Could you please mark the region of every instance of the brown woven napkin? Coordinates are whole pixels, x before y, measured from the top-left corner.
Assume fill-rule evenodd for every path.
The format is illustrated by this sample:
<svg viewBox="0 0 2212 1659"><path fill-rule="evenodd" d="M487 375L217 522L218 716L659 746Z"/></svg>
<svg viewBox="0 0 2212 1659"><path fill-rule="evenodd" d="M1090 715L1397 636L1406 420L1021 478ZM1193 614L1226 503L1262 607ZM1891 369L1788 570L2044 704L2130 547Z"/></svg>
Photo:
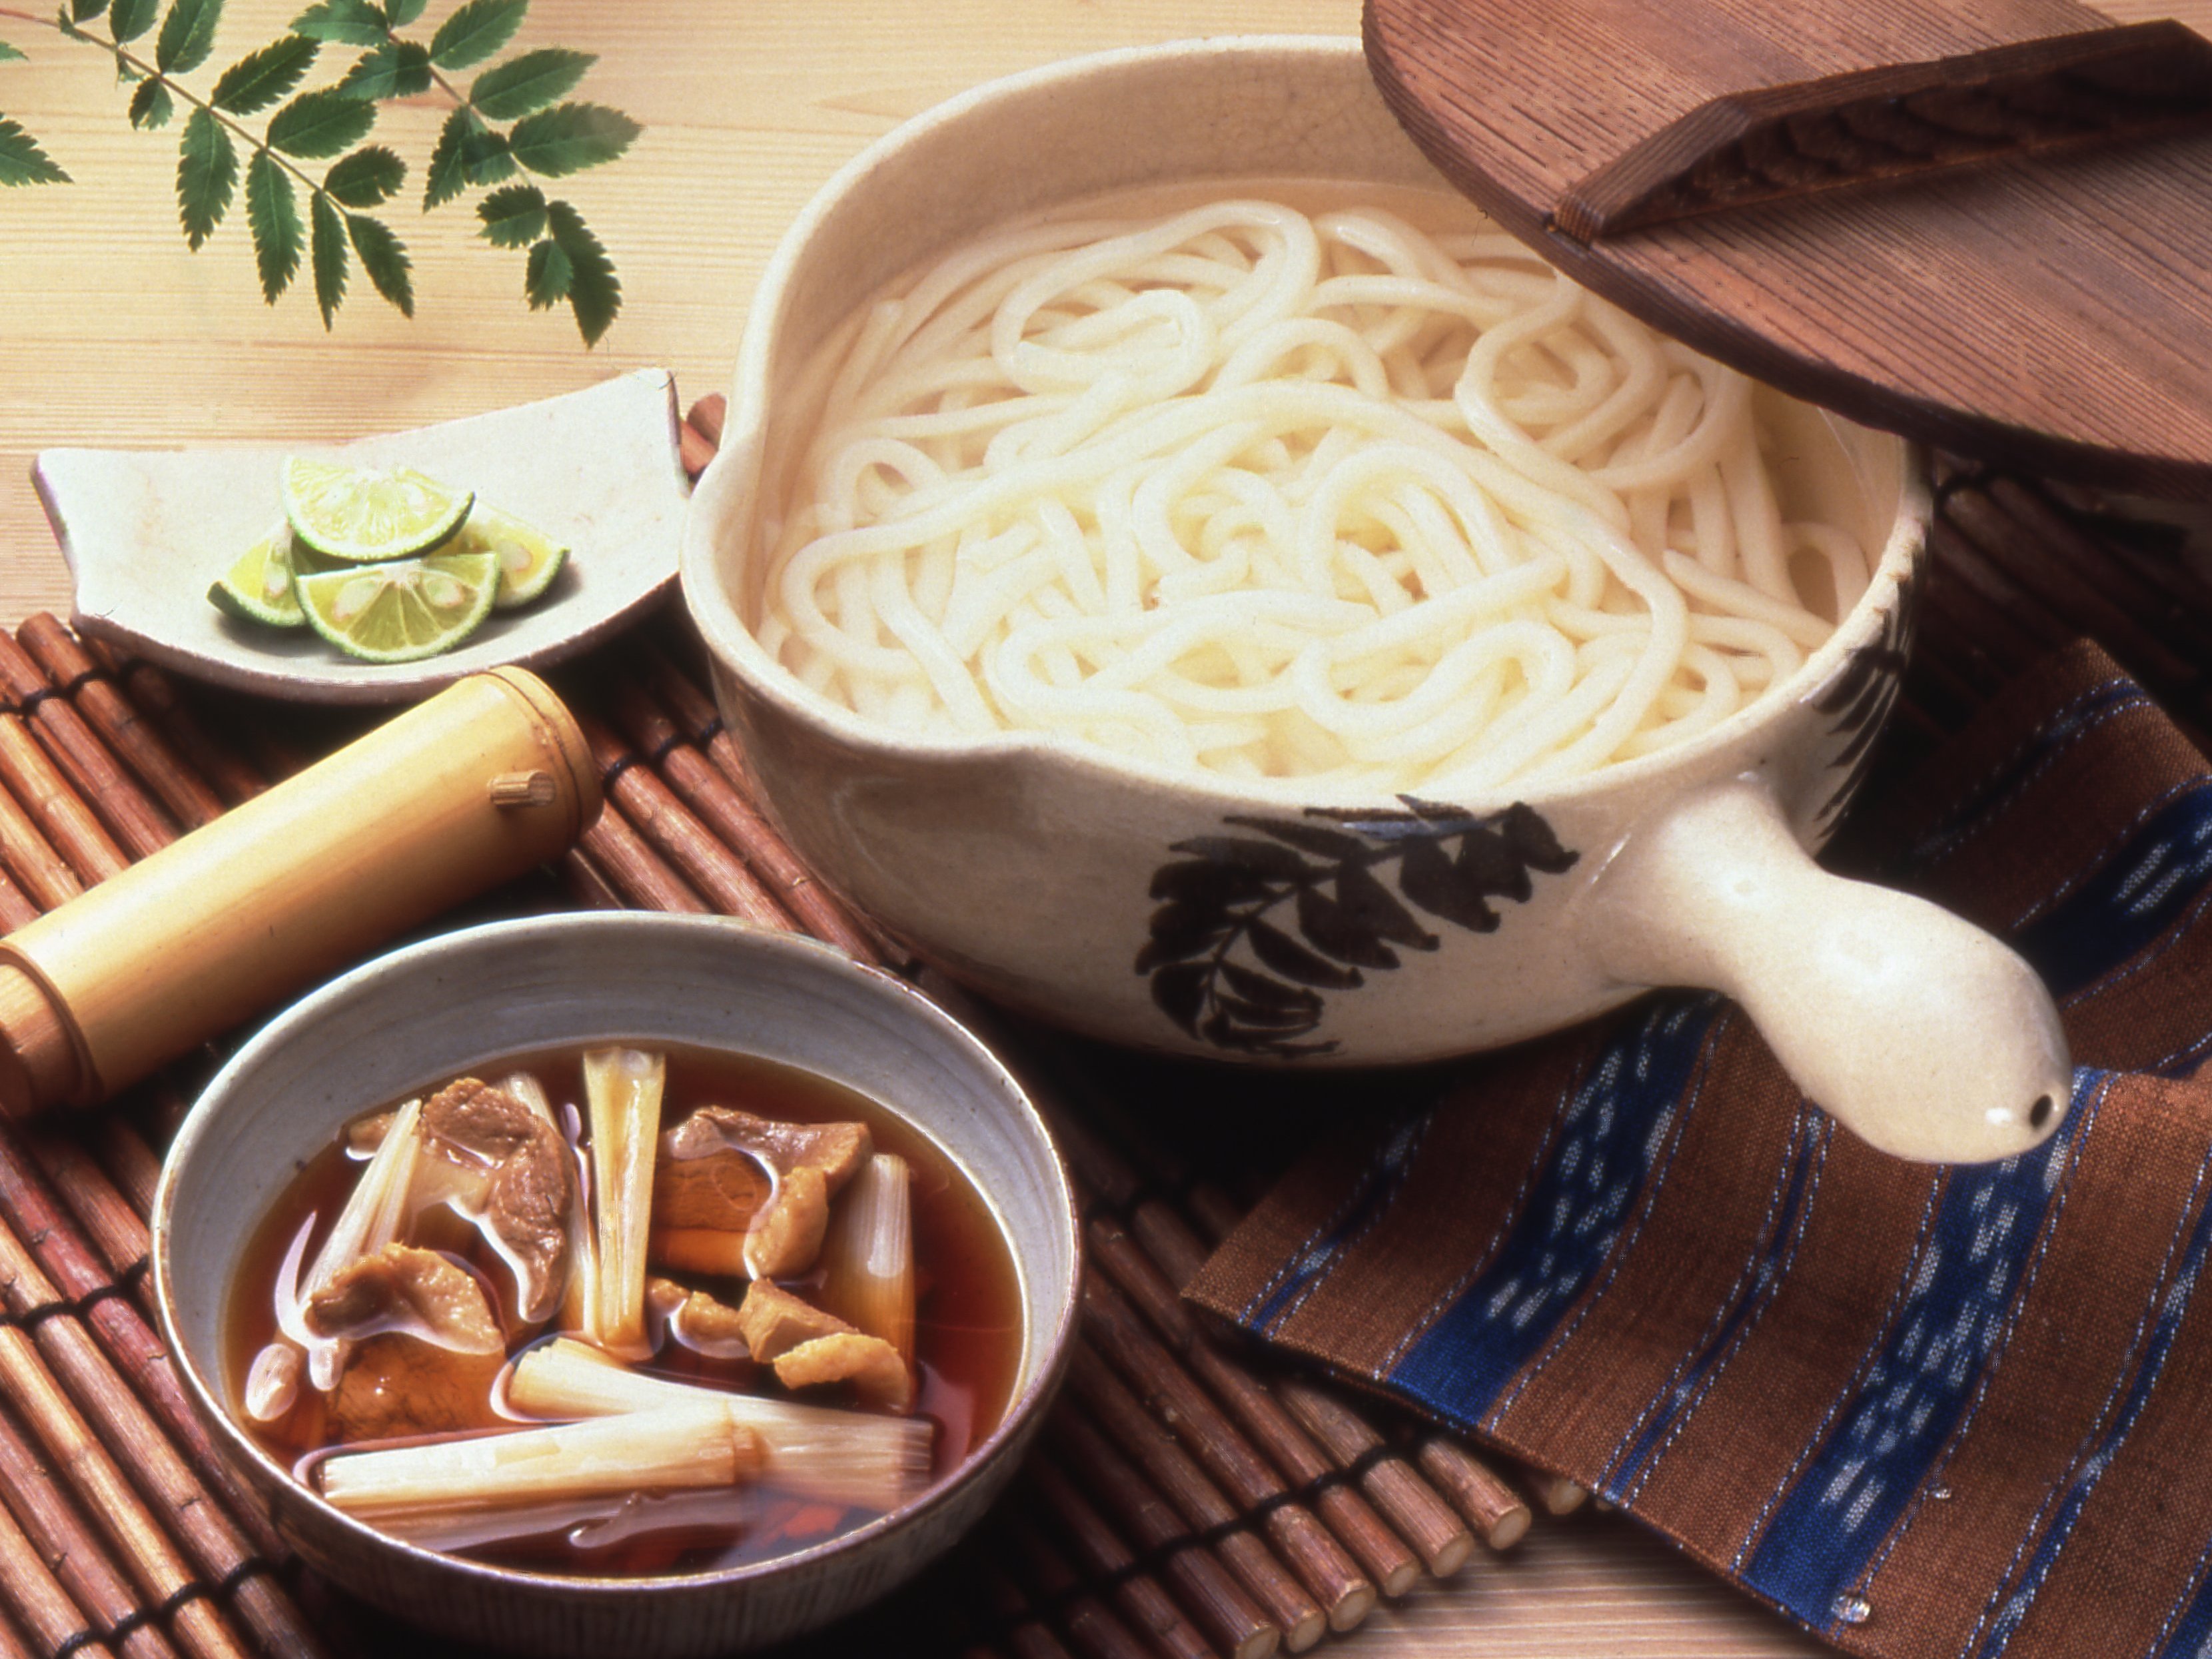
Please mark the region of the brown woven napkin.
<svg viewBox="0 0 2212 1659"><path fill-rule="evenodd" d="M1607 1496L1747 1589L1850 1650L1890 1656L2202 1656L2212 1633L2212 778L2203 759L2101 653L2075 647L1990 704L1887 809L1896 853L1882 873L2009 936L2060 998L2078 1066L2072 1111L2046 1148L2002 1164L1929 1169L1877 1156L1804 1102L1737 1010L1716 996L1662 994L1609 1019L1456 1073L1439 1099L1391 1123L1349 1132L1298 1165L1222 1247L1190 1294L1265 1340L1366 1381Z"/></svg>

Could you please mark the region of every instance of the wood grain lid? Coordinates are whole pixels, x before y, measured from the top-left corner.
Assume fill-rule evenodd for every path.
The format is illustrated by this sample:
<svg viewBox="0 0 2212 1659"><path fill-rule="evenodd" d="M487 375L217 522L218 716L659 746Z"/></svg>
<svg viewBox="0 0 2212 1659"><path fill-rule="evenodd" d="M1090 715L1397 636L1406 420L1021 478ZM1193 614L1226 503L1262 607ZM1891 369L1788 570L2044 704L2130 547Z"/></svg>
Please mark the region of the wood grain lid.
<svg viewBox="0 0 2212 1659"><path fill-rule="evenodd" d="M2176 22L2119 26L2072 0L1367 0L1364 33L1370 70L1400 121L1442 171L1508 228L1581 282L1648 322L1755 376L1873 425L2003 464L2150 494L2212 498L2212 45Z"/></svg>

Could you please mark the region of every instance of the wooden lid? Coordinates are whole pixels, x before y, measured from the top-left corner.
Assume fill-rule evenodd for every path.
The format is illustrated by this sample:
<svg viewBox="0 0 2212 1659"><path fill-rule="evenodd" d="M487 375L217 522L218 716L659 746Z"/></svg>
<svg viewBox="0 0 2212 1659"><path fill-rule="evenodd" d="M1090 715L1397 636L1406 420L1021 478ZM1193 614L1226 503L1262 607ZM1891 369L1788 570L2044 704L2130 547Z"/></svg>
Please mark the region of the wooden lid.
<svg viewBox="0 0 2212 1659"><path fill-rule="evenodd" d="M1367 0L1364 35L1370 69L1398 118L1438 167L1506 227L1577 279L1648 322L1755 376L1865 422L1990 460L2154 495L2212 497L2212 46L2175 22L2118 27L2073 0Z"/></svg>

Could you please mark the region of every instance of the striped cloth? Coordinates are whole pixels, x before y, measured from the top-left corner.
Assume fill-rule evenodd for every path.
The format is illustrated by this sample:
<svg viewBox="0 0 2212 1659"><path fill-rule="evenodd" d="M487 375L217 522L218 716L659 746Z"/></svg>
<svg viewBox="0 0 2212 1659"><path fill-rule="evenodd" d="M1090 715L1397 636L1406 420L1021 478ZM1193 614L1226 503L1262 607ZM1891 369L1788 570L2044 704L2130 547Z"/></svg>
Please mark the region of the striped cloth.
<svg viewBox="0 0 2212 1659"><path fill-rule="evenodd" d="M2205 761L2108 659L2077 647L1990 706L1887 811L1906 851L1884 874L2009 936L2059 997L2078 1063L2072 1109L2051 1143L2003 1164L1930 1169L1875 1155L1802 1099L1735 1007L1711 994L1660 994L1608 1020L1462 1070L1410 1116L1345 1133L1289 1174L1212 1261L1189 1293L1268 1342L1314 1358L1605 1495L1747 1590L1849 1651L1889 1656L2200 1656L2212 1652L2212 1284L2197 1296L2212 1234L2212 787Z"/></svg>

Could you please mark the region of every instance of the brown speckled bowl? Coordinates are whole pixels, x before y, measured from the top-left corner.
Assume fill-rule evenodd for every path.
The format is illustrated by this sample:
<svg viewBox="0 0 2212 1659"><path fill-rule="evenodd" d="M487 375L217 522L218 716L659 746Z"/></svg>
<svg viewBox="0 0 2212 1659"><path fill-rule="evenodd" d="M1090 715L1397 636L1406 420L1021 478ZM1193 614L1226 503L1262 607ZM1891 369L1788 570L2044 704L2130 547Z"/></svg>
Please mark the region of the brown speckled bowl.
<svg viewBox="0 0 2212 1659"><path fill-rule="evenodd" d="M491 925L401 949L340 978L273 1019L225 1066L193 1108L166 1162L153 1213L155 1284L166 1338L198 1412L286 1539L323 1575L369 1601L444 1635L535 1655L693 1656L757 1647L819 1626L880 1596L951 1546L981 1514L1016 1467L1063 1371L1071 1339L1078 1261L1077 1218L1067 1179L1041 1121L1016 1083L965 1030L900 981L853 963L828 947L716 919L640 915L575 915ZM740 1569L644 1578L556 1576L467 1561L402 1543L352 1520L303 1488L231 1419L220 1355L228 1287L252 1231L295 1173L353 1115L509 1054L611 1039L727 1048L800 1066L859 1090L925 1133L964 1170L995 1213L1017 1265L1025 1334L1009 1408L985 1443L952 1475L905 1507L817 1547Z"/></svg>

